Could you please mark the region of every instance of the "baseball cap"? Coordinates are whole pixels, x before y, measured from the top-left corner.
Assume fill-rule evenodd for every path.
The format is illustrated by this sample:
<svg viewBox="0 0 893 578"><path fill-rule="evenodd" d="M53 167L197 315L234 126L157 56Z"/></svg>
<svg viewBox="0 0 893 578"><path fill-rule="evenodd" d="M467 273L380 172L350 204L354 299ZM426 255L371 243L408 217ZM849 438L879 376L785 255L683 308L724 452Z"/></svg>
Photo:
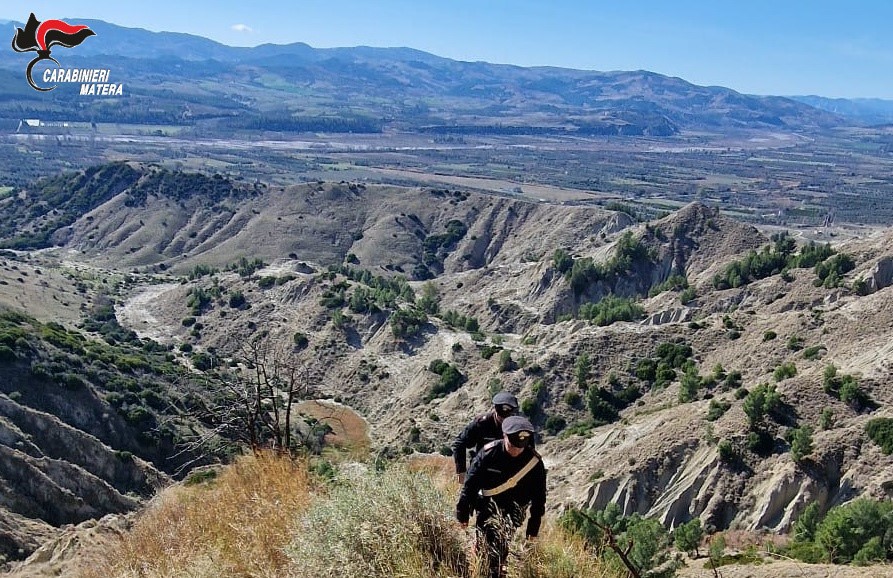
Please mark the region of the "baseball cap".
<svg viewBox="0 0 893 578"><path fill-rule="evenodd" d="M498 393L494 396L492 401L494 406L504 405L508 405L515 409L519 408L519 404L517 398L513 394L503 391Z"/></svg>
<svg viewBox="0 0 893 578"><path fill-rule="evenodd" d="M530 421L526 417L520 416L508 416L502 423L502 432L509 435L524 432L534 433L535 431L534 427Z"/></svg>

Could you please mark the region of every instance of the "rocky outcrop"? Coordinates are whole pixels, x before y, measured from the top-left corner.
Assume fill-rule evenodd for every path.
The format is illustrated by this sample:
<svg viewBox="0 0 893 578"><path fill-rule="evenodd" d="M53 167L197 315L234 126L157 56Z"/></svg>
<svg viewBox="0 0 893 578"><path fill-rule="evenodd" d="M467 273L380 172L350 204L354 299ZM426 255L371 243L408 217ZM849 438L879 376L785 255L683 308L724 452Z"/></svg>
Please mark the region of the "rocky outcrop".
<svg viewBox="0 0 893 578"><path fill-rule="evenodd" d="M864 279L866 283L866 289L868 293L872 293L893 285L893 257L886 256L880 259L876 265L870 270Z"/></svg>

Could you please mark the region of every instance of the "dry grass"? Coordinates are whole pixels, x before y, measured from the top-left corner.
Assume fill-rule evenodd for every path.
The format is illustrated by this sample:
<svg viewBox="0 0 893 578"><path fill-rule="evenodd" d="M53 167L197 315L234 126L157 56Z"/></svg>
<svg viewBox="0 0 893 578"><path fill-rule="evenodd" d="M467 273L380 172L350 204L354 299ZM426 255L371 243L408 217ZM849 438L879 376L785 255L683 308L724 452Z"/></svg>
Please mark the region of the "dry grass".
<svg viewBox="0 0 893 578"><path fill-rule="evenodd" d="M538 540L531 545L527 545L524 552L514 567L510 566L508 578L617 578L617 573L587 552L582 539L565 534L546 523Z"/></svg>
<svg viewBox="0 0 893 578"><path fill-rule="evenodd" d="M81 574L81 578L163 578L183 577L206 578L227 576L240 577L265 577L282 576L289 562L282 548L290 541L294 517L306 508L311 498L312 483L303 464L266 454L241 457L214 482L195 486L172 488L162 493L136 523L133 531L103 562Z"/></svg>
<svg viewBox="0 0 893 578"><path fill-rule="evenodd" d="M309 476L306 463L268 454L241 457L215 480L198 485L173 487L165 491L136 522L132 531L95 566L80 573L77 578L301 578L340 577L351 578L480 578L472 531L462 529L452 516L458 488L441 458L394 464L380 472L356 463L345 462L329 487ZM614 578L575 540L546 524L540 539L533 546L516 537L508 578Z"/></svg>

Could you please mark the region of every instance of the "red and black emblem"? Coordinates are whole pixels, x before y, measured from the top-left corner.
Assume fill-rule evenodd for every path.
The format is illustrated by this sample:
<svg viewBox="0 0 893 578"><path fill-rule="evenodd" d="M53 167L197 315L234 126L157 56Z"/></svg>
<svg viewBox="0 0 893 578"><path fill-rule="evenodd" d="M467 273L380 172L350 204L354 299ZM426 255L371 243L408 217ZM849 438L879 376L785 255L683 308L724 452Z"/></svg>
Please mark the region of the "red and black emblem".
<svg viewBox="0 0 893 578"><path fill-rule="evenodd" d="M37 52L38 56L29 63L26 72L27 81L33 89L40 91L48 91L54 88L41 88L35 84L31 76L32 70L35 64L43 60L49 60L60 66L57 60L51 57L52 47L59 46L70 48L78 46L87 38L96 35L87 25L72 25L60 20L50 20L39 22L32 12L24 29L18 27L12 42L12 48L17 52Z"/></svg>

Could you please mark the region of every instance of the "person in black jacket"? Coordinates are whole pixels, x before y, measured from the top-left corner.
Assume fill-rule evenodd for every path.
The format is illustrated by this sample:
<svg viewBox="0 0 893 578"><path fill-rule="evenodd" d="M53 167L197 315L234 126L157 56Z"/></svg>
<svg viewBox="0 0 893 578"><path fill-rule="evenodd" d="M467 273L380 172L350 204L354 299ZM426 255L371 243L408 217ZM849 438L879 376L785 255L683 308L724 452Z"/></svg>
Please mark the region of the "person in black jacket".
<svg viewBox="0 0 893 578"><path fill-rule="evenodd" d="M528 506L530 510L525 536L531 541L537 537L545 510L546 494L546 471L541 458L533 447L534 429L530 421L521 416L511 416L504 419L501 425L502 439L489 443L475 457L465 479L456 508L456 518L466 528L471 512L476 510L476 522L480 551L485 554L490 578L502 578L509 549L509 543L514 532L523 522Z"/></svg>
<svg viewBox="0 0 893 578"><path fill-rule="evenodd" d="M452 449L457 478L460 484L464 482L466 470L466 449L474 448L475 455L488 443L502 438L501 424L505 418L516 414L519 406L517 398L510 393L502 391L493 396L493 408L485 414L476 417L470 422L453 442Z"/></svg>

